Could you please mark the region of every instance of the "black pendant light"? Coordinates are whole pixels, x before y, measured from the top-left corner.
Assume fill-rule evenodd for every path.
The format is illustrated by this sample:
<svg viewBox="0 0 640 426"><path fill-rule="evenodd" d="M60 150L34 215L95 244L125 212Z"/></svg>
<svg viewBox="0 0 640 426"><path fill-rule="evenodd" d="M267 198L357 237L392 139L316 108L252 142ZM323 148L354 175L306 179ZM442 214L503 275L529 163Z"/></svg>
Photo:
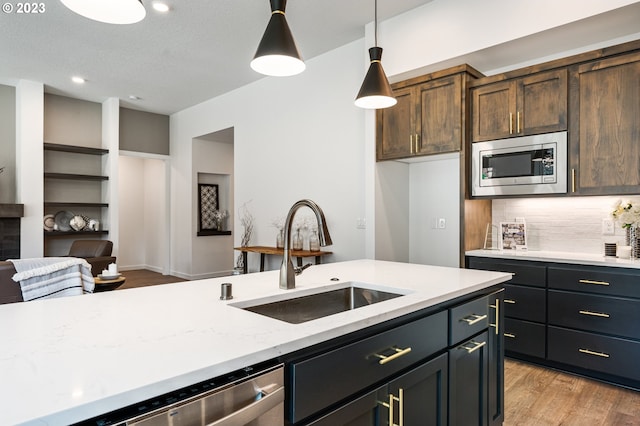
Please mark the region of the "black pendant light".
<svg viewBox="0 0 640 426"><path fill-rule="evenodd" d="M146 15L146 11L141 0L60 0L67 8L80 15L96 21L113 24L131 24L141 21Z"/></svg>
<svg viewBox="0 0 640 426"><path fill-rule="evenodd" d="M362 108L371 109L380 109L390 107L397 103L381 63L382 48L378 47L377 36L377 0L374 3L375 14L374 21L374 32L375 46L369 49L370 62L370 66L355 101L355 105Z"/></svg>
<svg viewBox="0 0 640 426"><path fill-rule="evenodd" d="M285 17L286 0L270 0L271 8L271 17L266 29L251 63L251 68L260 73L271 76L289 76L301 73L306 67L303 61L293 38L292 34Z"/></svg>

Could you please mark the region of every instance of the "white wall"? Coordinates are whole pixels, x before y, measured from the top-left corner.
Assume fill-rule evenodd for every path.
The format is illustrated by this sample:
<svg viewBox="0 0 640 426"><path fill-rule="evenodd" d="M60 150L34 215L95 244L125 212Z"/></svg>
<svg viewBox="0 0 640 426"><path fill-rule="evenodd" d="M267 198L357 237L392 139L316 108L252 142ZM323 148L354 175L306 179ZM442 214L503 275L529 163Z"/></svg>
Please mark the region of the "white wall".
<svg viewBox="0 0 640 426"><path fill-rule="evenodd" d="M365 217L364 198L364 138L362 133L365 113L352 104L363 76L362 57L364 46L360 40L307 62L307 70L300 75L286 78L266 78L227 94L175 114L171 118L172 187L173 243L172 271L189 275L204 268L203 262L193 250L195 235L192 231L194 172L191 160L193 153L192 139L230 127L234 127L234 183L235 191L234 212L246 202L256 221L251 245L275 245L276 229L270 225L275 219L284 217L292 204L303 198L311 198L324 210L334 245L326 248L335 253L329 260L340 260L364 257L364 231L356 228L356 219ZM259 255L249 256L249 270L256 271L259 266ZM233 232L234 244L240 244L241 227L234 227ZM298 214L304 214L306 209L301 209Z"/></svg>
<svg viewBox="0 0 640 426"><path fill-rule="evenodd" d="M120 155L119 160L119 206L118 215L120 244L117 259L120 270L147 269L161 273L165 272L168 244L166 223L168 219L166 208L166 198L168 194L164 185L166 169L165 163L162 159L146 158L142 156L132 156Z"/></svg>

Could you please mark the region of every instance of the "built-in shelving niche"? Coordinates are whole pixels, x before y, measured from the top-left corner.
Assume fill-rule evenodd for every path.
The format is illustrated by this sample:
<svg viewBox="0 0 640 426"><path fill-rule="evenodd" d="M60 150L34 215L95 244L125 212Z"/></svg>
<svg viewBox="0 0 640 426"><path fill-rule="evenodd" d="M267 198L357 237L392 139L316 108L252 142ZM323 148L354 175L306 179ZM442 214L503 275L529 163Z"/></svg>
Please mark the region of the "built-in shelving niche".
<svg viewBox="0 0 640 426"><path fill-rule="evenodd" d="M230 194L231 176L227 174L203 173L197 173L196 203L197 213L196 217L197 225L197 236L231 235L230 225L231 223L232 206L230 204ZM204 207L203 204L208 204L201 199L201 189L202 184L213 188L217 202L217 210L226 211L227 215L222 221L222 226L220 230L212 229L208 228L207 224L206 216L210 208ZM207 193L211 196L211 192L206 188Z"/></svg>

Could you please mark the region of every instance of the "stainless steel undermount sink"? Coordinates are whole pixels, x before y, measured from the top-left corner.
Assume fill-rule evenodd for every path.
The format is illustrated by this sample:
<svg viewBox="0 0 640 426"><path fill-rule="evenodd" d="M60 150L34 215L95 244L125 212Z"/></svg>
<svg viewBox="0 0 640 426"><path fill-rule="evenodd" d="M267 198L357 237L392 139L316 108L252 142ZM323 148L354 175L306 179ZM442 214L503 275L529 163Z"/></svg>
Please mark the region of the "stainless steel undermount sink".
<svg viewBox="0 0 640 426"><path fill-rule="evenodd" d="M364 285L357 283L344 283L339 287L324 288L319 292L311 294L297 295L278 300L268 299L263 299L232 304L232 306L293 324L297 324L370 305L399 297L405 294L392 289L379 289L374 286Z"/></svg>

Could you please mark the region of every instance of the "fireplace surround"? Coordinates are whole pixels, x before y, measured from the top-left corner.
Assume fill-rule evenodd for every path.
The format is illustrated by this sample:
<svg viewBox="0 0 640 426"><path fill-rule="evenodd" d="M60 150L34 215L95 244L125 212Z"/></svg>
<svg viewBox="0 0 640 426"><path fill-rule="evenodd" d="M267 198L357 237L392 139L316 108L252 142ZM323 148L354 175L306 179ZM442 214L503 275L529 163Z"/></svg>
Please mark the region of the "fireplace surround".
<svg viewBox="0 0 640 426"><path fill-rule="evenodd" d="M20 258L20 219L24 214L24 205L20 204L0 204L0 260L4 260L14 258Z"/></svg>

